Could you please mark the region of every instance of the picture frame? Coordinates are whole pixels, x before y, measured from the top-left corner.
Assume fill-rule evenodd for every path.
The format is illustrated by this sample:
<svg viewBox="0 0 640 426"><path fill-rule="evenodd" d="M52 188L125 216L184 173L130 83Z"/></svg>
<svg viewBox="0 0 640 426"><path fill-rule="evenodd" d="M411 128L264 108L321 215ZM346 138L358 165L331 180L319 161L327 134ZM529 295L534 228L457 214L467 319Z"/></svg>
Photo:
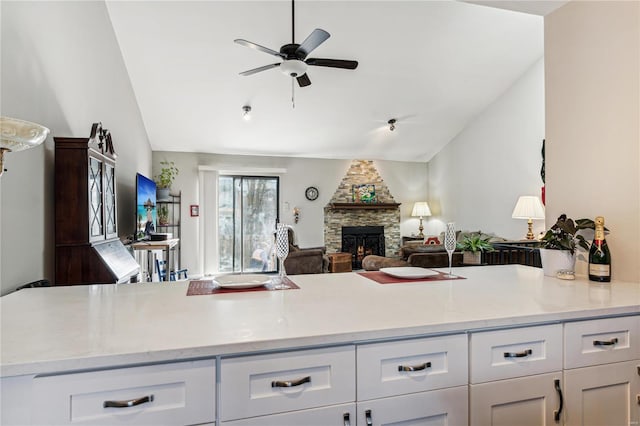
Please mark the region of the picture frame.
<svg viewBox="0 0 640 426"><path fill-rule="evenodd" d="M377 203L377 198L374 184L362 184L360 185L352 185L352 201L356 203Z"/></svg>
<svg viewBox="0 0 640 426"><path fill-rule="evenodd" d="M193 217L198 217L199 215L199 205L190 205L190 216Z"/></svg>

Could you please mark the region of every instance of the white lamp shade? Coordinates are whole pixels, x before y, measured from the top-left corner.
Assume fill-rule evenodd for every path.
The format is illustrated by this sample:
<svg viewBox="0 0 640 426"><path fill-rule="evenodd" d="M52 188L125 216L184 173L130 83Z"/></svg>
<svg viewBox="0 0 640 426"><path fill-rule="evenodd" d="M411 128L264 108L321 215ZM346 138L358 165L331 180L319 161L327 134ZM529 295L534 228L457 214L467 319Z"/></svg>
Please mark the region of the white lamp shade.
<svg viewBox="0 0 640 426"><path fill-rule="evenodd" d="M7 117L0 117L0 149L5 149L11 151L19 151L37 146L45 140L49 132L49 129L38 124L18 119Z"/></svg>
<svg viewBox="0 0 640 426"><path fill-rule="evenodd" d="M412 213L411 216L416 217L422 217L431 216L431 212L427 202L416 202L413 207Z"/></svg>
<svg viewBox="0 0 640 426"><path fill-rule="evenodd" d="M512 218L517 219L545 219L545 211L543 206L540 200L537 196L520 196L514 209L512 214Z"/></svg>

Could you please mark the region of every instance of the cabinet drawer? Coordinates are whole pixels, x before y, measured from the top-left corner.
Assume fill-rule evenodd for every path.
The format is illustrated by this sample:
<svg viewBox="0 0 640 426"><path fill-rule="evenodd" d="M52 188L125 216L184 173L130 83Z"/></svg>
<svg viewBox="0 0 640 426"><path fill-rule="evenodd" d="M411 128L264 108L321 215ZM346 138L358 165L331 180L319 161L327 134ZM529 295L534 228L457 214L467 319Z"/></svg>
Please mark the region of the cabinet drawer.
<svg viewBox="0 0 640 426"><path fill-rule="evenodd" d="M468 348L466 335L449 336L394 342L390 342L361 345L357 347L357 370L358 384L357 388L358 400L364 400L462 385L466 384L468 379Z"/></svg>
<svg viewBox="0 0 640 426"><path fill-rule="evenodd" d="M215 371L214 360L205 360L168 364L42 377L34 378L34 408L33 412L34 424L81 424L102 425L125 424L194 424L215 421ZM141 404L121 408L117 407L105 407L107 401L137 401Z"/></svg>
<svg viewBox="0 0 640 426"><path fill-rule="evenodd" d="M221 426L326 426L334 425L339 426L356 425L356 418L355 403L343 404L326 407L309 409L279 414L263 416L231 421L221 422Z"/></svg>
<svg viewBox="0 0 640 426"><path fill-rule="evenodd" d="M566 369L630 360L640 358L640 316L613 318L566 323L564 336L565 348L565 365Z"/></svg>
<svg viewBox="0 0 640 426"><path fill-rule="evenodd" d="M428 426L443 425L460 426L468 424L468 391L467 386L455 387L386 398L371 400L357 403L357 425L381 426L386 425L406 426L415 425Z"/></svg>
<svg viewBox="0 0 640 426"><path fill-rule="evenodd" d="M480 383L490 381L550 372L562 369L562 324L531 327L494 331L473 333L471 336L470 367L471 383Z"/></svg>
<svg viewBox="0 0 640 426"><path fill-rule="evenodd" d="M221 394L221 402L220 415L222 420L230 420L336 404L351 402L355 401L355 346L299 351L223 359L220 366Z"/></svg>

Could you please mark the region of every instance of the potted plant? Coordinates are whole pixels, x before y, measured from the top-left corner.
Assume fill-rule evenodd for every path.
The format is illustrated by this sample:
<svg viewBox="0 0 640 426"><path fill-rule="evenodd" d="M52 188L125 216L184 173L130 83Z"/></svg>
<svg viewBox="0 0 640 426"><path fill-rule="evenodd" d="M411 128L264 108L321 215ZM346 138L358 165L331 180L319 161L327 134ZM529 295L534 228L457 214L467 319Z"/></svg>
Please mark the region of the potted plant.
<svg viewBox="0 0 640 426"><path fill-rule="evenodd" d="M480 265L483 252L489 252L494 250L493 246L489 241L491 237L482 237L480 233L469 235L464 237L461 242L457 244L457 248L463 251L463 264Z"/></svg>
<svg viewBox="0 0 640 426"><path fill-rule="evenodd" d="M540 253L544 274L548 276L555 276L559 270L568 270L573 271L575 264L575 253L578 246L589 251L589 244L583 236L577 232L584 229L595 229L594 221L590 219L577 219L575 222L565 214L561 214L558 218L556 222L545 234L541 240Z"/></svg>
<svg viewBox="0 0 640 426"><path fill-rule="evenodd" d="M161 169L159 174L155 176L155 180L157 188L157 200L168 200L170 191L172 184L179 172L179 171L175 166L174 162L164 161L159 162L163 166Z"/></svg>

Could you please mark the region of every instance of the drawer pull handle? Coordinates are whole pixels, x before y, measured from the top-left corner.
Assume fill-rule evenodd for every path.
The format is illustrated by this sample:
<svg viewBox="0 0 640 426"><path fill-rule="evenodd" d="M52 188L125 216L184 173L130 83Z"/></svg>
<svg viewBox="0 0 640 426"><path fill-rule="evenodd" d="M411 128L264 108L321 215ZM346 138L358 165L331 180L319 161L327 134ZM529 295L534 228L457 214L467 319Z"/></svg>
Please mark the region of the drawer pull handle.
<svg viewBox="0 0 640 426"><path fill-rule="evenodd" d="M145 396L140 398L128 400L112 401L103 401L103 407L106 408L110 407L115 408L123 408L137 406L146 403L151 402L155 399L152 393L151 395Z"/></svg>
<svg viewBox="0 0 640 426"><path fill-rule="evenodd" d="M593 342L594 347L595 346L610 346L614 345L618 343L618 339L617 338L613 338L607 341L595 340Z"/></svg>
<svg viewBox="0 0 640 426"><path fill-rule="evenodd" d="M431 362L425 362L425 363L415 366L407 366L399 365L397 370L401 372L406 371L404 372L413 371L419 371L424 370L431 367Z"/></svg>
<svg viewBox="0 0 640 426"><path fill-rule="evenodd" d="M350 414L348 413L344 413L343 416L343 425L346 426L350 426Z"/></svg>
<svg viewBox="0 0 640 426"><path fill-rule="evenodd" d="M504 352L504 358L519 358L526 357L532 354L532 350L531 349L527 349L521 352Z"/></svg>
<svg viewBox="0 0 640 426"><path fill-rule="evenodd" d="M305 383L311 383L311 379L310 375L305 377L298 380L290 381L272 381L271 385L273 388L278 387L292 387L299 386Z"/></svg>
<svg viewBox="0 0 640 426"><path fill-rule="evenodd" d="M560 380L555 378L554 382L554 386L556 391L557 391L559 398L559 406L558 410L554 410L554 419L556 423L559 423L562 410L563 410L563 396L560 384Z"/></svg>
<svg viewBox="0 0 640 426"><path fill-rule="evenodd" d="M366 424L367 426L371 426L373 425L372 418L371 410L366 410L365 412L365 416Z"/></svg>

